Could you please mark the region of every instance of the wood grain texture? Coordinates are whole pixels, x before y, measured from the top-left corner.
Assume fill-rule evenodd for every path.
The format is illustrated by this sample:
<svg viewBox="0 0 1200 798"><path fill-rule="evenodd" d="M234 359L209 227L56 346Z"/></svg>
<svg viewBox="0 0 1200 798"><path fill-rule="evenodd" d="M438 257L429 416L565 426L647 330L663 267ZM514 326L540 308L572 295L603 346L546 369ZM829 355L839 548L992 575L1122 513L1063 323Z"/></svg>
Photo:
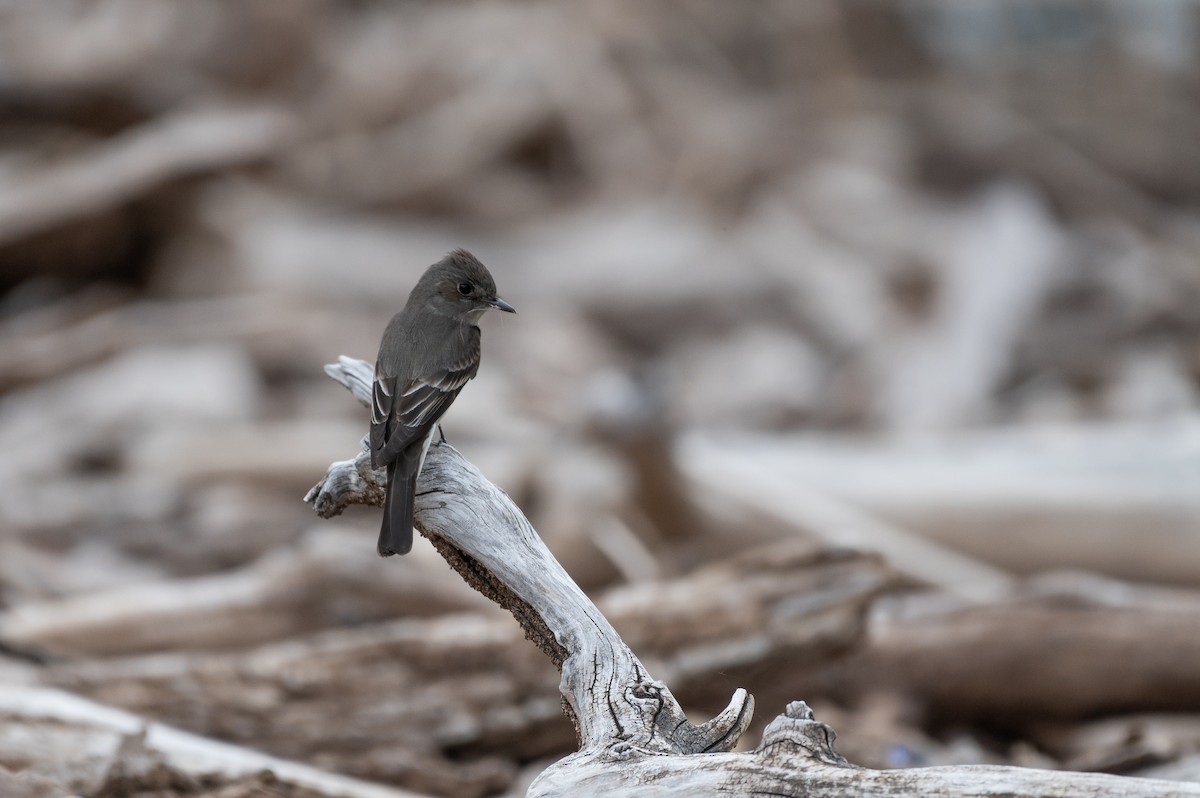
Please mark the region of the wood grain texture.
<svg viewBox="0 0 1200 798"><path fill-rule="evenodd" d="M1200 795L1200 785L1018 768L978 766L879 771L854 767L833 750L834 730L816 720L804 702L794 702L765 729L761 744L751 752L731 753L751 717L754 699L738 688L728 707L713 720L697 726L688 721L666 684L653 678L600 612L553 557L514 502L448 444L432 446L418 482L415 524L468 582L513 613L526 633L561 669L560 691L577 731L581 750L551 765L530 785L529 796L607 795L614 796L736 795L813 796L1081 796ZM365 447L355 459L333 463L325 479L305 496L321 515L333 515L352 503L379 504L381 474L370 469ZM370 364L343 358L325 370L367 404Z"/></svg>

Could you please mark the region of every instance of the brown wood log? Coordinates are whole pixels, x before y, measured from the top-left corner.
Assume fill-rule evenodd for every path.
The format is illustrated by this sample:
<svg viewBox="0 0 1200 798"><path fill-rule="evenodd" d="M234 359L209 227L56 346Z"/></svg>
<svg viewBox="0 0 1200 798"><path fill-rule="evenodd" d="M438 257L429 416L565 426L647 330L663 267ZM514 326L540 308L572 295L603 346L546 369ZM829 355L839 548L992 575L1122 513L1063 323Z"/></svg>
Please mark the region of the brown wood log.
<svg viewBox="0 0 1200 798"><path fill-rule="evenodd" d="M848 658L834 663L813 683L829 688L833 695L858 696L877 690L894 690L924 704L930 715L951 720L1021 721L1036 718L1076 719L1103 714L1136 711L1198 711L1200 702L1200 597L1189 591L1135 587L1106 579L1033 580L1010 600L976 607L943 596L892 602L889 609L875 613L863 647Z"/></svg>

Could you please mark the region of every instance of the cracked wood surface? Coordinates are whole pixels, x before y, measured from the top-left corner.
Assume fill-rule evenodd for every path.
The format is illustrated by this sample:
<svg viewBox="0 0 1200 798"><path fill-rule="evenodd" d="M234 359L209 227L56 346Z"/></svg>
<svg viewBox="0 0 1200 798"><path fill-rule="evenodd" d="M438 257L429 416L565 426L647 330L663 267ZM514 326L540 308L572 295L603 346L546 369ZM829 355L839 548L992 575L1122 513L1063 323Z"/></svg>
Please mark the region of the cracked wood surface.
<svg viewBox="0 0 1200 798"><path fill-rule="evenodd" d="M509 497L485 478L452 447L445 443L431 446L417 487L415 523L466 581L512 612L529 638L543 650L561 670L560 688L583 749L614 746L647 754L681 754L731 750L752 718L752 700L745 690L737 690L725 711L703 725L692 725L665 684L653 678L597 608L559 564ZM353 461L335 462L325 480L305 496L323 516L335 514L352 502L379 503L383 489L364 449ZM363 402L368 401L371 369L367 363L344 358L326 370Z"/></svg>
<svg viewBox="0 0 1200 798"><path fill-rule="evenodd" d="M752 714L753 698L739 688L723 713L698 727L689 722L665 683L655 680L548 550L511 499L447 444L432 446L418 484L415 524L469 583L512 612L526 633L561 669L560 689L579 736L580 751L551 765L530 785L529 796L600 794L615 796L715 795L962 796L1129 796L1200 795L1200 785L1111 776L1005 767L967 766L878 771L855 767L833 751L834 731L816 720L804 702L794 702L765 729L761 745L751 752L731 753ZM325 478L305 496L320 515L333 516L352 503L380 504L383 486L364 449L353 459L332 464ZM370 364L343 357L325 371L352 391L364 406L369 400Z"/></svg>

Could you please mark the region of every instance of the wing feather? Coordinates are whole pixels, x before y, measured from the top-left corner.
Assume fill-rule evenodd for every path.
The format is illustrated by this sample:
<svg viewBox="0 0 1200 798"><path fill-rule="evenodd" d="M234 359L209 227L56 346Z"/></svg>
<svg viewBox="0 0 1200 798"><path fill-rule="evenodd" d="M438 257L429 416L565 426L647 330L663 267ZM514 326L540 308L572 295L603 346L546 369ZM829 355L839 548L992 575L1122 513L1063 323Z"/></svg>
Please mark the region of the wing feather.
<svg viewBox="0 0 1200 798"><path fill-rule="evenodd" d="M468 348L460 360L435 373L398 384L397 378L384 378L379 373L378 364L373 386L372 421L370 440L373 467L379 468L394 460L398 454L414 444L420 445L468 381L477 374L479 363L479 349L477 341L475 346Z"/></svg>
<svg viewBox="0 0 1200 798"><path fill-rule="evenodd" d="M388 463L380 457L387 439L387 426L393 410L396 378L381 377L377 366L372 388L372 415L369 441L373 468L380 468Z"/></svg>

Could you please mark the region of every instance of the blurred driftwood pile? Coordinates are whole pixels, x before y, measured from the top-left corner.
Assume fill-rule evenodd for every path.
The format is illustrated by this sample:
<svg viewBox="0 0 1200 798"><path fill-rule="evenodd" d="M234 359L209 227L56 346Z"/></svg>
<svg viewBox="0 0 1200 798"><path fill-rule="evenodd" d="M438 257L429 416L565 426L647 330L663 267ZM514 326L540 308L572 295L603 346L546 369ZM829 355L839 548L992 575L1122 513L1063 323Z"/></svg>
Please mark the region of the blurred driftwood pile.
<svg viewBox="0 0 1200 798"><path fill-rule="evenodd" d="M515 500L633 648L689 707L711 715L739 685L752 691L765 718L801 697L840 733L839 751L870 766L990 761L1200 779L1200 190L1199 11L1194 4L1021 3L1021 13L937 3L474 3L45 1L0 7L0 670L0 795L518 795L536 772L574 747L551 663L421 542L408 558L379 561L372 548L377 515L361 510L318 523L299 497L366 432L367 417L320 373L338 353L371 358L384 325L428 262L461 245L488 263L519 317L487 321L484 366L447 418L446 435Z"/></svg>

